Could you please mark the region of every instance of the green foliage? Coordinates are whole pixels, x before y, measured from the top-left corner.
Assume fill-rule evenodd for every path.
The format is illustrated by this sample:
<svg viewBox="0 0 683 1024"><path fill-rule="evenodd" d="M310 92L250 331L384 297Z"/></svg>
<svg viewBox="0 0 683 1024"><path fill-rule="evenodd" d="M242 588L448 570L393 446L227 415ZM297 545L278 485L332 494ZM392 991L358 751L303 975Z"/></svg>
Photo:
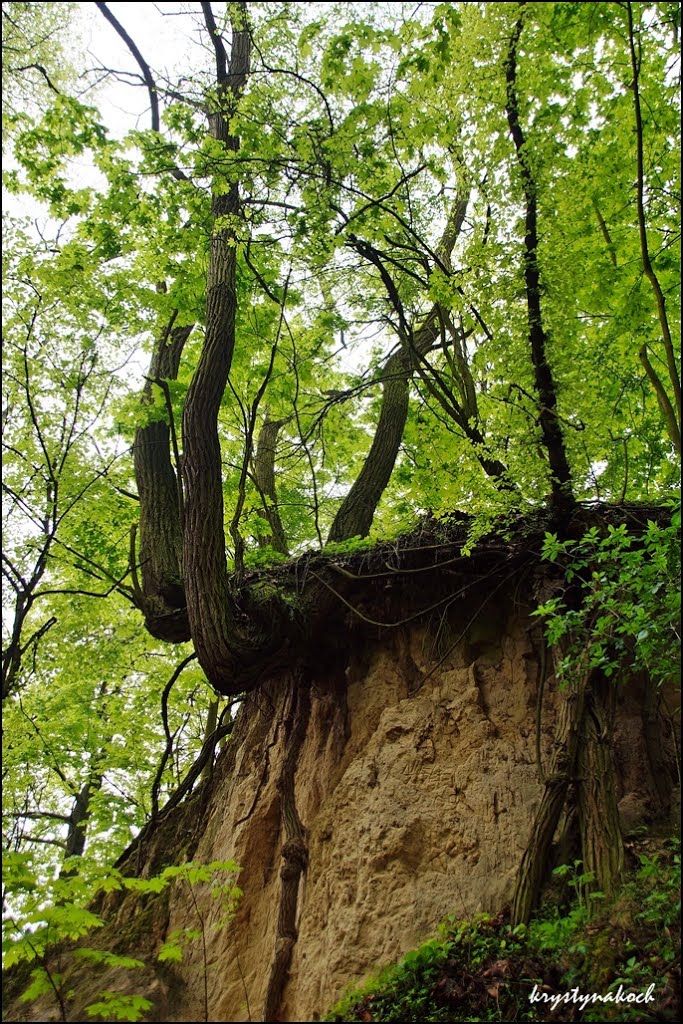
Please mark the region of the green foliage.
<svg viewBox="0 0 683 1024"><path fill-rule="evenodd" d="M126 995L110 991L103 991L98 1002L88 1005L85 1009L89 1017L100 1017L104 1019L135 1022L141 1020L146 1012L153 1007L152 1001L137 995Z"/></svg>
<svg viewBox="0 0 683 1024"><path fill-rule="evenodd" d="M592 888L595 878L594 872L582 870L582 862L577 860L570 864L560 865L552 871L554 877L566 883L571 893L569 907L551 903L547 904L529 925L527 934L531 943L541 951L558 951L569 947L573 938L590 920L592 908L591 901L601 901L605 894Z"/></svg>
<svg viewBox="0 0 683 1024"><path fill-rule="evenodd" d="M95 964L101 964L110 967L118 967L126 969L144 968L144 963L136 958L115 954L106 950L99 950L86 947L80 947L74 951L74 956Z"/></svg>
<svg viewBox="0 0 683 1024"><path fill-rule="evenodd" d="M476 1020L493 1021L538 1019L529 1005L526 976L521 992L517 972L517 958L521 962L525 950L524 929L512 930L502 924L502 920L481 915L470 921L450 921L442 927L443 938L430 940L406 956L394 967L387 968L344 998L324 1019L332 1021L365 1020L394 1022L407 1021L429 1021L438 1022ZM533 964L528 960L523 962L524 974Z"/></svg>
<svg viewBox="0 0 683 1024"><path fill-rule="evenodd" d="M21 914L6 913L3 923L3 964L6 969L25 963L31 965L31 982L20 997L28 1003L47 996L57 1001L61 1016L65 1020L70 997L68 982L76 965L83 961L92 967L129 971L145 968L143 960L96 946L83 945L82 941L104 925L103 920L86 906L100 894L117 891L156 896L173 884L184 884L190 894L198 924L196 929L185 928L172 933L162 945L158 955L158 961L178 961L186 945L203 937L205 923L197 898L207 892L220 909L212 927L224 929L234 915L241 893L234 880L239 868L233 861L191 862L167 867L157 875L144 879L123 876L117 869L92 870L87 874L72 873L55 879L49 888L39 887L26 856L14 853L3 866L3 887L8 906L21 907ZM143 996L107 991L101 992L99 1000L85 1008L90 1016L136 1021L153 1005Z"/></svg>
<svg viewBox="0 0 683 1024"><path fill-rule="evenodd" d="M258 70L229 119L241 146L234 152L209 135L204 112L215 93L201 46L159 98L161 130L107 123L107 97L84 92L88 59L67 52L64 28L76 42L78 18L96 5L3 3L5 142L11 150L5 182L10 200L3 271L3 530L8 615L3 617L3 668L9 665L3 804L10 915L18 923L7 955L34 962L55 942L87 933L97 922L82 916L94 891L121 884L106 868L151 818L153 783L161 805L185 777L201 747L213 694L195 665L174 684L163 724L159 699L185 650L170 652L141 631L130 562L131 532L139 519L133 445L136 429L169 415L159 387L139 401L153 347L172 324L194 326L169 393L181 451L183 410L203 345L212 201L238 184L243 208L234 220L236 346L218 419L226 536L234 524L245 546L244 566L258 570L283 560L268 544L266 507L277 510L291 555L317 548L336 558L366 550L367 538L324 545L329 526L375 441L389 361L406 343L404 318L413 332L437 324L433 346L412 374L401 450L374 519L372 539L394 538L424 514L474 513L468 546L513 515L539 512L549 491L549 470L540 437L524 288L522 193L506 112L505 58L519 9L513 4L335 5L323 18L309 5L249 4ZM675 4L527 4L519 67L520 110L538 197L541 274L549 358L558 385L559 415L578 498L661 502L680 478L658 397L637 353L646 345L668 395L678 366L667 367L659 313L642 266L641 233L633 202L637 164L626 14L633 14L644 103L644 216L672 330L678 323L679 96L673 72L679 21ZM671 652L680 622L675 516L671 529L653 525L637 540L621 529L571 542L546 541L546 553L582 591L579 611L561 594L540 608L551 640L566 647L565 674L587 650L590 664L621 679L626 662L659 684L673 675ZM271 455L275 492L264 494L253 471L260 433L267 419L283 422ZM451 254L441 246L445 224L467 194L467 214ZM435 382L468 412L458 423L435 397ZM505 464L504 488L483 469L487 459ZM164 949L170 959L196 938L186 934ZM429 967L420 961L405 969L404 988ZM384 270L364 258L353 238L373 248ZM190 894L209 879L177 877ZM139 1012L109 1001L108 1015ZM156 780L169 734L173 750ZM85 70L75 99L73 66ZM168 879L149 880L149 893L167 886ZM194 33L181 10L172 22ZM139 39L147 56L159 48Z"/></svg>
<svg viewBox="0 0 683 1024"><path fill-rule="evenodd" d="M325 554L334 556L343 555L352 555L370 549L374 544L374 540L367 538L362 538L357 536L344 541L327 543L323 549Z"/></svg>
<svg viewBox="0 0 683 1024"><path fill-rule="evenodd" d="M4 0L2 7L2 56L3 142L28 109L37 110L54 99L56 89L73 86L75 74L72 64L74 45L80 42L75 3L64 2L58 10L50 2L35 2L30 4L16 0Z"/></svg>
<svg viewBox="0 0 683 1024"><path fill-rule="evenodd" d="M620 987L636 993L646 992L654 984L655 1001L647 1006L648 1017L643 1017L643 1009L632 1004L609 1002L590 1004L583 1010L569 1002L562 1019L603 1021L657 1019L658 1008L665 1008L673 993L675 967L680 950L679 839L664 843L656 854L640 853L640 864L612 900L601 903L589 919L585 889L591 881L579 862L562 866L554 872L558 881L568 883L568 899L544 904L526 926L511 927L500 914L496 919L482 914L468 922L449 918L441 928L441 938L430 940L352 991L324 1019L330 1021L534 1021L558 1019L556 1006L529 998L535 988L558 998L578 987L580 993L616 994Z"/></svg>
<svg viewBox="0 0 683 1024"><path fill-rule="evenodd" d="M247 552L244 561L245 567L252 569L257 569L266 568L287 562L289 558L269 546L260 548L256 548Z"/></svg>
<svg viewBox="0 0 683 1024"><path fill-rule="evenodd" d="M579 607L569 607L563 596L553 597L534 612L544 619L547 639L552 646L561 645L565 653L560 668L563 679L585 662L622 682L627 675L643 671L655 686L679 678L675 654L680 658L680 511L679 507L673 510L670 525L665 526L649 521L641 537L634 536L624 523L618 527L608 526L606 533L593 526L578 540L559 541L556 536L547 535L543 549L544 557L562 567L568 587L580 593Z"/></svg>
<svg viewBox="0 0 683 1024"><path fill-rule="evenodd" d="M358 989L354 990L335 1006L330 1015L322 1019L334 1021L361 1019L359 1005L363 1004L372 1015L371 1019L393 1021L447 1020L446 1016L435 1016L431 1005L430 988L436 980L448 954L448 946L446 942L433 939L407 955L394 967L387 968Z"/></svg>
<svg viewBox="0 0 683 1024"><path fill-rule="evenodd" d="M680 953L680 839L675 837L664 844L649 843L660 848L654 853L641 852L638 856L639 863L618 893L609 902L594 909L589 924L585 902L571 905L566 915L553 906L544 907L542 918L531 922L529 939L549 956L558 958L564 969L562 982L568 989L578 984L583 992L616 993L621 985L630 991L643 992L653 985L658 1000L664 1005L671 996L672 981L669 972ZM614 1007L608 1003L587 1008L583 1020L643 1020L642 1009L624 1004ZM576 865L568 868L567 875L576 880ZM649 1014L657 1012L648 1006Z"/></svg>
<svg viewBox="0 0 683 1024"><path fill-rule="evenodd" d="M595 878L594 871L582 871L582 863L579 859L571 865L561 865L554 869L553 873L557 878L565 879L574 891L578 910L583 911L588 910L588 900L604 899L604 894L592 889Z"/></svg>
<svg viewBox="0 0 683 1024"><path fill-rule="evenodd" d="M212 920L211 931L222 931L233 918L242 893L233 880L240 869L231 861L216 861L208 864L187 864L169 867L159 877L166 883L172 880L182 883L189 894L197 927L187 926L174 930L162 945L157 958L161 962L178 962L182 960L184 949L192 943L200 943L202 962L204 1020L209 1021L209 980L210 966L208 956L208 931L205 918L198 901L198 887L207 888L212 899L218 903L219 915Z"/></svg>

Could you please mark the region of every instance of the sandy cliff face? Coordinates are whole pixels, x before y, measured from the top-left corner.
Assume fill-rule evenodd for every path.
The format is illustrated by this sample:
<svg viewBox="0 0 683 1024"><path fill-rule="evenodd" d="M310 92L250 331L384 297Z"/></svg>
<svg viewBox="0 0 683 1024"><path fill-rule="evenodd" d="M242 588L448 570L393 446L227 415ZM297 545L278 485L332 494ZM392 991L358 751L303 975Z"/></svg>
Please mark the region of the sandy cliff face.
<svg viewBox="0 0 683 1024"><path fill-rule="evenodd" d="M106 987L150 996L155 1005L150 1020L204 1021L204 982L206 978L209 1021L318 1020L347 987L428 937L446 915L499 910L511 897L515 874L542 791L536 759L537 696L544 667L538 625L513 587L486 598L486 612L476 616L464 603L426 623L409 622L394 631L362 628L346 619L334 625L345 639L335 660L312 652L307 667L294 667L245 700L234 735L216 764L212 781L167 820L144 852L148 871L177 861L183 848L197 861L234 859L242 868L239 883L244 893L235 919L226 927L219 924L220 908L201 884L191 893L179 883L156 902L127 900L110 908L109 942L153 965L147 973L76 978L73 1020L84 1020L83 1007ZM661 808L664 753L654 766L645 745L642 708L645 688L631 687L619 700L615 750L624 822L628 828ZM197 928L201 917L206 939L206 970L201 940L190 941L181 964L153 966L160 943L177 928ZM546 764L559 700L552 676L546 682L540 715L540 747ZM303 873L281 855L299 821L307 854ZM37 1006L7 1019L52 1019L50 1008Z"/></svg>
<svg viewBox="0 0 683 1024"><path fill-rule="evenodd" d="M210 1021L317 1020L350 983L401 954L429 935L446 915L498 910L511 896L515 873L542 790L536 763L536 702L541 669L537 626L509 597L489 606L488 614L458 640L458 622L436 634L423 627L406 628L350 648L346 664L277 680L247 701L231 754L218 763L195 860L234 859L243 867L239 884L245 892L236 918L227 929L212 928L218 912L206 900ZM287 741L287 709L293 686L310 686L310 714L294 780L296 810L307 835L308 864L297 887L297 938L276 1015L265 1017L263 1007L277 944L276 933L282 890L282 772ZM641 735L640 701L632 697L620 708L617 751L624 804L631 816L653 807L654 792ZM178 969L181 981L167 997L168 1020L201 1020L203 965L197 942ZM547 753L557 704L553 679L547 682L541 717L541 747ZM167 931L186 924L193 916L186 894L172 894Z"/></svg>

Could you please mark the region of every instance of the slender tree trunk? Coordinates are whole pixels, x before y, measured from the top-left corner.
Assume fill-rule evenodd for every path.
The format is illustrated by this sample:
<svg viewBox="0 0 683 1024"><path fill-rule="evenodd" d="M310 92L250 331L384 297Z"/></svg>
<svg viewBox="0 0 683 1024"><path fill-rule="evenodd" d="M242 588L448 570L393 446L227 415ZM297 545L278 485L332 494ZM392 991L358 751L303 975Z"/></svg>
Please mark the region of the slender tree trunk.
<svg viewBox="0 0 683 1024"><path fill-rule="evenodd" d="M662 338L668 374L674 397L673 404L664 385L649 359L646 345L642 345L639 352L639 358L653 387L671 440L680 456L681 450L681 380L666 307L666 299L650 255L646 218L645 199L644 129L642 115L639 80L641 67L640 40L636 40L632 3L628 2L624 5L627 11L629 52L632 75L631 89L633 94L637 161L636 204L643 271L653 291Z"/></svg>
<svg viewBox="0 0 683 1024"><path fill-rule="evenodd" d="M275 479L275 461L277 441L280 430L288 422L288 418L272 420L267 413L260 431L253 463L253 479L261 497L265 517L270 527L270 536L264 535L259 537L260 547L271 546L285 556L289 554L286 535L279 512Z"/></svg>
<svg viewBox="0 0 683 1024"><path fill-rule="evenodd" d="M64 858L66 862L69 858L82 856L85 849L89 814L92 798L101 788L103 777L102 773L94 773L84 784L76 795L69 818ZM66 877L75 873L75 869L67 865L61 868L59 877Z"/></svg>
<svg viewBox="0 0 683 1024"><path fill-rule="evenodd" d="M216 729L218 720L218 698L211 700L208 710L206 726L205 727L202 748L202 751L211 739ZM206 764L201 773L200 780L205 782L212 777L214 757L213 756L208 759Z"/></svg>
<svg viewBox="0 0 683 1024"><path fill-rule="evenodd" d="M369 532L378 503L390 479L400 447L408 414L409 402L410 360L407 353L399 352L388 359L382 375L382 398L380 414L370 450L359 474L339 509L330 530L328 540L337 542L356 536L366 537ZM431 345L436 334L426 328L424 334L425 342Z"/></svg>
<svg viewBox="0 0 683 1024"><path fill-rule="evenodd" d="M84 853L87 831L87 822L91 800L94 793L101 787L102 777L98 776L87 781L76 796L70 817L66 844L65 857L80 856Z"/></svg>
<svg viewBox="0 0 683 1024"><path fill-rule="evenodd" d="M517 92L517 47L522 33L525 3L520 3L520 12L510 44L505 65L507 89L507 118L515 148L525 202L524 272L528 317L530 350L539 409L538 417L543 443L547 453L551 477L551 504L558 519L564 522L575 505L571 474L557 411L557 392L547 354L548 337L543 324L541 301L541 285L538 258L538 221L536 185L529 156L528 145L521 125Z"/></svg>

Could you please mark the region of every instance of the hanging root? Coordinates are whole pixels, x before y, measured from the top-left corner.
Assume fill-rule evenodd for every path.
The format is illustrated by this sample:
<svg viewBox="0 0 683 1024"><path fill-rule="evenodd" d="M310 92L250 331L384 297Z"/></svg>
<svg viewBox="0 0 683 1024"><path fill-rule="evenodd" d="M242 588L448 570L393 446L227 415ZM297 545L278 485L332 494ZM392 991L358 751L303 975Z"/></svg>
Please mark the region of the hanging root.
<svg viewBox="0 0 683 1024"><path fill-rule="evenodd" d="M296 925L298 895L300 879L307 866L308 854L306 831L299 817L296 806L294 780L300 753L306 734L310 713L310 691L306 682L300 677L295 677L284 727L284 757L278 782L282 833L284 839L282 850L281 885L274 953L265 999L263 1021L277 1021L293 953L298 935Z"/></svg>

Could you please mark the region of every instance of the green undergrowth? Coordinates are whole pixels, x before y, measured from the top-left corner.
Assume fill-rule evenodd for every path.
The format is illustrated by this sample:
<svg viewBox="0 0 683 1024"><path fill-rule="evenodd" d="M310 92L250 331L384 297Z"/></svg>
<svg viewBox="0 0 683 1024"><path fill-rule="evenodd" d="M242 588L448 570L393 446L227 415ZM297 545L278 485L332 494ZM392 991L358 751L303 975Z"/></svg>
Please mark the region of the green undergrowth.
<svg viewBox="0 0 683 1024"><path fill-rule="evenodd" d="M592 879L581 873L580 861L555 871L554 892L527 926L512 928L505 912L495 916L480 915L469 921L447 919L436 936L405 956L401 961L380 971L341 1000L326 1017L325 1021L428 1022L483 1021L663 1021L680 1019L680 842L643 840L635 847L636 866L617 894L609 900L590 890ZM604 1001L581 1002L581 996L602 996Z"/></svg>

